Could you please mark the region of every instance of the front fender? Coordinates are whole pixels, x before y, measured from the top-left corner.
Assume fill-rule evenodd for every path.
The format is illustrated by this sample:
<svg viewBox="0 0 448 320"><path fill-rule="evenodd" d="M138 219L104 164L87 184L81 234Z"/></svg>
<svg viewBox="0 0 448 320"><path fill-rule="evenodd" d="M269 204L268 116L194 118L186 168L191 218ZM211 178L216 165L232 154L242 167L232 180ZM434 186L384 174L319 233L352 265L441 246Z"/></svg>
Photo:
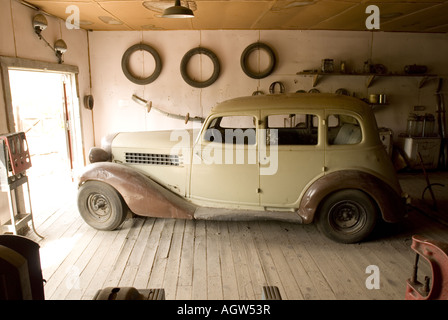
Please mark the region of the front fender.
<svg viewBox="0 0 448 320"><path fill-rule="evenodd" d="M99 162L88 165L79 177L79 186L90 180L100 181L108 184L115 188L121 195L129 208L133 213L143 216L167 218L175 218L192 219L196 207L186 200L166 189L145 175L130 167L120 164L109 162Z"/></svg>
<svg viewBox="0 0 448 320"><path fill-rule="evenodd" d="M298 213L306 224L312 222L320 204L324 198L336 191L346 189L357 189L362 191L369 195L377 204L383 219L387 222L398 222L403 218L406 212L405 203L399 194L390 186L385 182L378 178L368 173L354 170L347 170L330 173L324 176L313 183L307 190L301 200Z"/></svg>

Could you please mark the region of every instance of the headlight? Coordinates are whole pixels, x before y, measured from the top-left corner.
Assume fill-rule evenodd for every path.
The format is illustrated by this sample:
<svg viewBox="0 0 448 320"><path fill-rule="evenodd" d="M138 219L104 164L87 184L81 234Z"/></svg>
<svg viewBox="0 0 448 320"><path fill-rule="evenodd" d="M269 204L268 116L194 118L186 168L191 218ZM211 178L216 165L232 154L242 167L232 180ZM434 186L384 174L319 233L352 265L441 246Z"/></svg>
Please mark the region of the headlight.
<svg viewBox="0 0 448 320"><path fill-rule="evenodd" d="M100 162L111 161L112 159L112 150L111 146L114 139L118 134L118 133L107 134L102 140L101 143L101 148L99 147L92 147L89 152L89 159L90 163Z"/></svg>
<svg viewBox="0 0 448 320"><path fill-rule="evenodd" d="M89 152L89 159L90 163L101 162L111 161L111 153L104 150L104 149L97 147L92 147Z"/></svg>

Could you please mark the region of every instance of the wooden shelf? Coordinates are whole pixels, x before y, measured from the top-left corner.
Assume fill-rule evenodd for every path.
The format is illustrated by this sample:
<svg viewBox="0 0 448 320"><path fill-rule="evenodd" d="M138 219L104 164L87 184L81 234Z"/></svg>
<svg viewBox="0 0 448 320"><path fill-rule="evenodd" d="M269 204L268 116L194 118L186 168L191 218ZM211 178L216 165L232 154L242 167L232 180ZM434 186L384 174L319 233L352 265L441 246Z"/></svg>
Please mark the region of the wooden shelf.
<svg viewBox="0 0 448 320"><path fill-rule="evenodd" d="M418 77L422 78L419 83L419 88L423 87L427 81L433 78L437 78L438 76L434 74L410 74L388 73L381 74L375 73L341 73L335 72L331 73L317 72L308 72L298 72L295 74L302 76L313 76L313 87L317 86L318 83L321 78L327 76L359 76L366 77L366 87L369 88L377 77Z"/></svg>

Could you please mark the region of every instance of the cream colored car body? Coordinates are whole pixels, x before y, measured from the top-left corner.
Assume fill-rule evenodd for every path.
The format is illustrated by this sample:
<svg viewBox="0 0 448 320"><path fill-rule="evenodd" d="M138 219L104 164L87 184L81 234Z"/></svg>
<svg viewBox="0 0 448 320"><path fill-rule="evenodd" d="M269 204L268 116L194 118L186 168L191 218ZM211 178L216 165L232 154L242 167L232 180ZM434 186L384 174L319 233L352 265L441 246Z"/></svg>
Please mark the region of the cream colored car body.
<svg viewBox="0 0 448 320"><path fill-rule="evenodd" d="M178 154L181 161L180 166L165 165L131 164L129 165L145 173L163 186L201 206L258 209L296 209L308 185L324 175L336 171L357 169L373 175L389 183L397 192L401 192L393 166L380 141L374 115L362 101L345 97L321 94L307 95L279 95L243 98L238 98L222 103L214 108L199 132L187 131L165 131L129 133L119 133L112 142L113 162L126 164L125 153ZM325 134L321 134L317 145L309 146L278 146L278 170L274 175L259 175L261 164L257 163L248 164L247 156L244 163L225 164L225 158L220 165L202 155L202 159L197 153L211 147L222 151L224 157L226 150L222 143L205 141L204 137L206 129L215 118L223 116L253 116L256 120L258 131L266 129L266 116L270 114L290 114L294 112L316 114L319 118L319 131L325 133L327 115L336 113L353 116L359 121L363 135L362 141L355 145L327 145ZM233 155L237 153L236 148L244 149L245 155L249 152L247 146L233 146Z"/></svg>
<svg viewBox="0 0 448 320"><path fill-rule="evenodd" d="M237 98L218 104L206 119L200 130L157 131L117 133L105 148L111 151L111 162L148 178L164 188L158 191L168 203L172 197L168 193L174 193L176 200L187 205L187 214L179 214L177 205L175 214L152 211L150 202L140 206L142 200L135 195L136 191L127 186L129 179L124 177L118 182L109 182L119 192L131 210L138 215L195 218L226 218L251 217L299 221L307 224L312 221L321 201L335 190L359 188L376 202L383 219L390 222L398 221L402 213L400 204L389 207L400 200L401 190L391 161L380 141L374 114L368 105L358 99L345 96L329 94L302 94L298 93ZM244 120L239 127L225 128L244 135L251 142L236 143L239 136L230 143L223 143L224 135L212 141L211 136L223 130L223 119ZM90 166L80 178L80 185L90 180L98 180L108 183L109 177L119 175L119 169L108 175L97 173L109 170L98 162ZM335 143L342 123L358 136L354 137L344 136L341 143ZM276 135L281 142L283 138L294 143L277 143ZM301 139L307 135L305 142L295 142L297 137Z"/></svg>

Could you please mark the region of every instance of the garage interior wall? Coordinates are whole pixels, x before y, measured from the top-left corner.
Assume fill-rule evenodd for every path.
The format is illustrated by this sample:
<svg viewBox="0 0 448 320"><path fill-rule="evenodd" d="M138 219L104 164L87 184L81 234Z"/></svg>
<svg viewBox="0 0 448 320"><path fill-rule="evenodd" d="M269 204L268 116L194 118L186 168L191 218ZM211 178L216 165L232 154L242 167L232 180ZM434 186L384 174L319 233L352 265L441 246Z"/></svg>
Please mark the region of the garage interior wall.
<svg viewBox="0 0 448 320"><path fill-rule="evenodd" d="M96 142L110 132L125 131L191 128L195 123L184 124L183 120L174 120L154 111L147 113L146 109L132 100L133 94L152 102L152 105L171 113L194 116L207 116L211 108L218 102L235 97L249 95L258 90L268 93L270 84L279 80L285 85L285 93L312 89L312 77L295 75L300 71L320 68L322 59L334 58L335 70L339 69L340 62L345 61L347 71L362 72L366 60L370 59L372 63L386 65L388 72L403 73L405 65L420 64L428 66L428 72L444 76L448 75L448 34L422 34L377 32L303 31L232 30L226 31L206 30L202 31L96 31L89 33L92 71L93 92L96 102L94 111ZM419 89L420 77L377 77L370 87L366 87L366 77L336 76L322 78L316 87L321 92L333 92L342 87L362 98L367 98L371 94L387 94L390 105L377 107L375 112L379 126L392 129L395 136L405 131L408 113L413 112L414 106L425 106L423 113L435 113L437 80L431 80ZM161 55L163 67L160 76L153 82L147 85L137 85L128 80L121 69L121 59L125 51L133 45L142 42L151 46ZM189 86L182 78L180 72L180 62L186 51L199 46L211 49L218 57L221 64L221 73L217 81L208 87L200 89ZM259 40L274 48L279 63L272 75L260 80L249 78L240 67L240 55L247 46ZM148 67L154 59L149 55L135 53L136 57L131 57L130 69L147 77L151 72ZM194 73L211 74L212 65L209 58L205 56L189 68ZM448 84L442 90L448 93Z"/></svg>
<svg viewBox="0 0 448 320"><path fill-rule="evenodd" d="M250 95L257 90L268 93L270 84L278 80L284 84L286 93L312 89L312 78L297 76L297 72L309 69L319 69L322 59L333 58L337 70L341 61L345 61L347 71L362 71L365 61L384 64L390 72L402 72L405 65L420 64L429 66L428 72L446 77L448 73L448 34L424 34L372 32L251 30L153 31L103 31L67 30L63 20L47 16L49 26L42 34L51 43L60 38L67 42L68 49L64 56L64 63L79 67L78 84L85 153L94 145L99 145L102 137L111 132L125 131L190 128L199 125L191 122L185 125L184 121L171 119L152 111L148 113L146 109L132 100L133 93L151 102L154 106L171 113L194 116L206 116L216 103L231 98ZM365 77L337 77L324 77L316 87L322 92L333 92L342 87L362 98L372 93L383 93L388 95L389 105L377 108L375 112L379 126L391 128L395 136L406 129L406 118L415 106L425 106L424 112L435 114L436 99L434 94L437 86L437 81L430 81L421 88L417 87L421 78L407 77L382 77L376 80L370 88L366 88ZM32 18L37 12L12 0L0 0L0 55L50 62L57 61L52 51L33 33ZM163 63L162 72L154 82L143 86L132 83L125 77L121 68L121 57L130 46L142 42L154 47L160 55ZM199 46L206 47L214 52L220 60L221 74L215 83L203 89L194 88L185 83L180 74L180 62L186 51ZM247 46L259 40L269 45L276 51L278 63L274 73L265 79L257 80L245 76L240 65L240 55ZM151 56L132 57L132 70L147 70L151 68ZM0 85L0 132L7 132L4 91ZM211 63L206 58L196 59L190 70L210 74ZM82 98L91 93L96 101L93 112L82 107ZM2 222L2 213L7 207L7 201L2 198L0 206L0 222ZM443 92L448 93L448 84L444 85Z"/></svg>
<svg viewBox="0 0 448 320"><path fill-rule="evenodd" d="M0 55L5 56L53 63L57 63L57 58L50 48L33 32L32 20L37 12L20 4L16 1L6 0L0 0ZM47 41L52 44L58 39L62 39L66 42L68 49L64 56L64 64L76 66L79 68L78 81L78 92L80 99L81 118L83 130L84 149L88 151L93 144L92 112L82 107L82 97L90 92L90 84L88 54L88 38L86 30L69 30L65 28L65 21L50 16L46 16L48 23L48 27L44 30L42 34ZM4 88L1 77L0 78L0 133L8 133ZM0 224L4 223L10 219L9 212L7 193L0 193ZM32 152L32 145L29 150Z"/></svg>

